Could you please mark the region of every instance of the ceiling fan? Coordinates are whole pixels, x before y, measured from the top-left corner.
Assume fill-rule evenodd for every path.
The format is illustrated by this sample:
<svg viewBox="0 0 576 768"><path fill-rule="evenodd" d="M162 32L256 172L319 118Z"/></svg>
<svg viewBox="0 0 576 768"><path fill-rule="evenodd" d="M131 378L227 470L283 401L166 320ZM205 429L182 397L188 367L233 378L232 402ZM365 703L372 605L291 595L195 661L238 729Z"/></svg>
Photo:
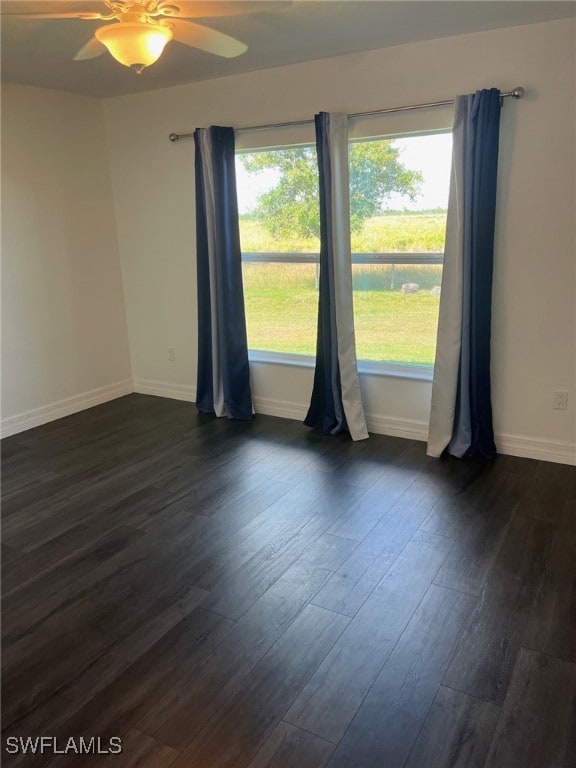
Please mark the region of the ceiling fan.
<svg viewBox="0 0 576 768"><path fill-rule="evenodd" d="M65 19L98 20L114 22L95 29L94 37L75 54L74 60L90 59L102 55L107 49L116 60L140 74L144 68L158 60L168 42L173 40L215 55L228 58L239 56L246 51L248 46L235 38L206 26L184 19L237 15L290 5L283 2L247 2L215 0L175 0L173 4L168 0L102 0L108 10L103 13L88 11L17 14L8 14L13 18L40 19Z"/></svg>

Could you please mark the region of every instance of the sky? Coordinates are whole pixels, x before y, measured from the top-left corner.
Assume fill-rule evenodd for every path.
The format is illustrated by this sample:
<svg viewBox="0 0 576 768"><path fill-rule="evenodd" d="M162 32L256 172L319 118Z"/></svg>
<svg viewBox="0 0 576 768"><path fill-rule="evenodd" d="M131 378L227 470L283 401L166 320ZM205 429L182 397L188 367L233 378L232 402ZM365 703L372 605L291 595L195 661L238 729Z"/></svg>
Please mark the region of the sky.
<svg viewBox="0 0 576 768"><path fill-rule="evenodd" d="M389 199L387 208L417 210L435 208L447 208L451 160L452 138L451 133L444 133L400 138L395 140L400 150L400 158L404 165L411 170L419 170L424 178L421 188L421 193L415 202L401 196L393 195ZM241 215L248 212L255 206L259 195L273 187L277 179L277 174L273 171L266 171L256 174L247 172L238 161L236 167L239 210Z"/></svg>

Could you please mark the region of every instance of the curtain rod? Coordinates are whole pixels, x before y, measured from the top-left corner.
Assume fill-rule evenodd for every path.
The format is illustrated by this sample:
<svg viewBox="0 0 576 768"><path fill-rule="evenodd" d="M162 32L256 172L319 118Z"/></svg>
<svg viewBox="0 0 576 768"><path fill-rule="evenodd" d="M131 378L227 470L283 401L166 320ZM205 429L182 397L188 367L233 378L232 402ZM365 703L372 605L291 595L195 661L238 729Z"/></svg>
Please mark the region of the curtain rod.
<svg viewBox="0 0 576 768"><path fill-rule="evenodd" d="M349 118L366 117L419 109L443 106L448 106L454 104L455 99L439 101L406 106L354 113L348 115ZM314 123L314 119L299 120L260 125L248 126L235 129L235 133L241 133L276 128L288 127L311 124ZM519 86L508 92L500 93L501 98L511 97L515 99L522 99L526 92L524 88ZM180 134L176 133L170 133L168 138L171 142L194 137L194 132Z"/></svg>

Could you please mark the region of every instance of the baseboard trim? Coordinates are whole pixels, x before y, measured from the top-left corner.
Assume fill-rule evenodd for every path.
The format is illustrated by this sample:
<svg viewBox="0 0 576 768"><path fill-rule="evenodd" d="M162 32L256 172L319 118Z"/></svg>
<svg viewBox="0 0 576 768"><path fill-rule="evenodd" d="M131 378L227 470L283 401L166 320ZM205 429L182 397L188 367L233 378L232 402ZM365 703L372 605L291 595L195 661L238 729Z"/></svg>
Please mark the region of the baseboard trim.
<svg viewBox="0 0 576 768"><path fill-rule="evenodd" d="M0 437L7 437L129 394L133 392L192 402L196 400L196 390L194 386L144 379L127 379L58 401L54 403L3 419L0 423ZM495 437L498 452L502 454L572 465L576 465L576 448L574 444L534 438L528 436L499 433ZM369 432L426 442L428 435L428 424L423 422L367 413L366 419ZM307 404L268 398L254 397L255 412L282 418L303 421L307 412Z"/></svg>
<svg viewBox="0 0 576 768"><path fill-rule="evenodd" d="M366 419L368 430L373 433L399 437L416 440L427 441L428 427L426 423L380 416L372 414L366 414ZM255 412L263 414L302 421L305 417L308 409L308 405L287 401L282 401L266 398L254 397Z"/></svg>
<svg viewBox="0 0 576 768"><path fill-rule="evenodd" d="M366 418L367 426L369 431L375 434L379 434L426 442L428 438L428 425L426 422L382 416L367 413Z"/></svg>
<svg viewBox="0 0 576 768"><path fill-rule="evenodd" d="M495 439L498 453L520 457L570 465L576 465L576 445L568 443L539 439L522 435L496 434Z"/></svg>
<svg viewBox="0 0 576 768"><path fill-rule="evenodd" d="M4 438L87 409L126 395L133 393L133 384L131 378L91 390L62 400L3 419L0 423L0 436Z"/></svg>
<svg viewBox="0 0 576 768"><path fill-rule="evenodd" d="M194 386L154 380L142 379L135 379L133 384L135 393L151 395L192 402L196 401L196 389Z"/></svg>
<svg viewBox="0 0 576 768"><path fill-rule="evenodd" d="M305 417L308 409L306 405L299 403L259 397L253 397L254 408L256 413L294 420L302 421Z"/></svg>
<svg viewBox="0 0 576 768"><path fill-rule="evenodd" d="M497 434L495 438L498 452L502 454L571 465L576 465L576 446L572 444L539 439L521 435ZM428 423L414 420L403 419L366 413L366 421L369 432L426 442L428 438ZM254 398L256 413L303 421L307 412L307 406L298 403L265 398Z"/></svg>

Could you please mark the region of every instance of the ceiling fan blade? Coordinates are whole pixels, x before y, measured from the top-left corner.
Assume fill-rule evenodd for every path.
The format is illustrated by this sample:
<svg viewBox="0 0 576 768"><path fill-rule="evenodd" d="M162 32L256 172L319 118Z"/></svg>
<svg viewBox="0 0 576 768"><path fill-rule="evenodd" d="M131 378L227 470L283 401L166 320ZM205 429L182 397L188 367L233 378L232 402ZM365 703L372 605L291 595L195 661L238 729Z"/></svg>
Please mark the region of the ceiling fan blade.
<svg viewBox="0 0 576 768"><path fill-rule="evenodd" d="M11 18L26 19L80 19L85 20L100 19L104 18L102 14L93 12L67 12L65 13L41 13L19 14L3 13L2 16Z"/></svg>
<svg viewBox="0 0 576 768"><path fill-rule="evenodd" d="M93 36L74 56L74 61L85 60L95 58L105 53L106 49L104 45Z"/></svg>
<svg viewBox="0 0 576 768"><path fill-rule="evenodd" d="M281 10L293 4L291 2L280 0L249 2L244 2L240 0L234 0L230 2L223 0L192 1L182 0L169 0L169 4L178 7L180 11L176 18L214 18L224 16L232 16Z"/></svg>
<svg viewBox="0 0 576 768"><path fill-rule="evenodd" d="M174 40L210 53L227 58L239 56L247 50L248 46L240 41L228 35L196 23L171 19L169 23L173 30Z"/></svg>

